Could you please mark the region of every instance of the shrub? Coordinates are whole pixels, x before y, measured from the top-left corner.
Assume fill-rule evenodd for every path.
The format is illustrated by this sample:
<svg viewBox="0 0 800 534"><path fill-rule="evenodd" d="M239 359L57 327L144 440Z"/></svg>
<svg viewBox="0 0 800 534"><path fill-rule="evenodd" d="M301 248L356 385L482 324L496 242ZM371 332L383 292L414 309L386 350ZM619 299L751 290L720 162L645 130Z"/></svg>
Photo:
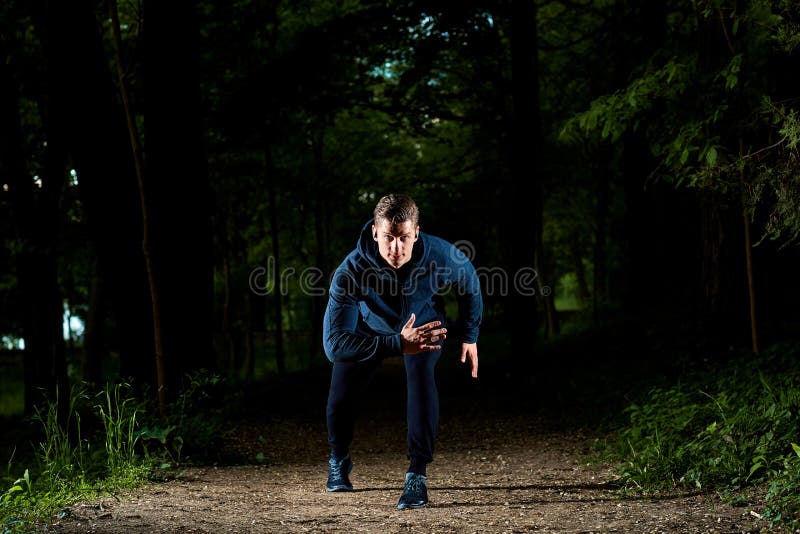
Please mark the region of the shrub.
<svg viewBox="0 0 800 534"><path fill-rule="evenodd" d="M651 390L641 401L628 406L629 423L621 431L614 449L618 459L622 460L621 475L626 486L648 492L675 487L712 489L727 492L756 484L768 484L766 516L775 521L796 521L800 500L800 450L796 444L800 441L800 367L797 347L783 345L772 348L763 355L737 358L715 368L700 370L687 377L679 384Z"/></svg>

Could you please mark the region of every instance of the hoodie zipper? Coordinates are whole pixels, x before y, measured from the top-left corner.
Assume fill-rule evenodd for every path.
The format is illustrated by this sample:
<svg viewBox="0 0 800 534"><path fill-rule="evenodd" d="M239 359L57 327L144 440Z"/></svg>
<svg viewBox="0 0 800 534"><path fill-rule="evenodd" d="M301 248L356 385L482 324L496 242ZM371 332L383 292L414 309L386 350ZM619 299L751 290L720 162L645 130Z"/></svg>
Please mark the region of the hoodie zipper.
<svg viewBox="0 0 800 534"><path fill-rule="evenodd" d="M396 277L395 279L397 284L396 286L400 294L400 323L402 327L408 319L408 308L406 294L405 282L401 282L398 277L396 272L394 273Z"/></svg>
<svg viewBox="0 0 800 534"><path fill-rule="evenodd" d="M408 318L408 312L407 297L406 299L404 288L401 291L401 325L404 325Z"/></svg>

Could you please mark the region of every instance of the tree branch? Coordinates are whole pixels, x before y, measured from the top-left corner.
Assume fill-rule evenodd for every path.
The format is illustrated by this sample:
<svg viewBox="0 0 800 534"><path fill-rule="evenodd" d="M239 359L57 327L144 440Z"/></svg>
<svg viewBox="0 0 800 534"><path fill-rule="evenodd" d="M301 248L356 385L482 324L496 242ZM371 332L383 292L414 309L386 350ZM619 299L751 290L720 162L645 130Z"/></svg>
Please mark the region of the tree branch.
<svg viewBox="0 0 800 534"><path fill-rule="evenodd" d="M568 49L582 42L598 36L604 32L604 28L600 27L596 31L582 35L568 42L557 45L542 42L541 38L538 44L538 48L542 50L551 51L559 51ZM542 37L547 38L544 34Z"/></svg>
<svg viewBox="0 0 800 534"><path fill-rule="evenodd" d="M732 55L735 55L735 48L730 38L727 28L726 22L723 14L721 8L718 7L717 10L719 17L720 23L722 27L723 33L729 49Z"/></svg>

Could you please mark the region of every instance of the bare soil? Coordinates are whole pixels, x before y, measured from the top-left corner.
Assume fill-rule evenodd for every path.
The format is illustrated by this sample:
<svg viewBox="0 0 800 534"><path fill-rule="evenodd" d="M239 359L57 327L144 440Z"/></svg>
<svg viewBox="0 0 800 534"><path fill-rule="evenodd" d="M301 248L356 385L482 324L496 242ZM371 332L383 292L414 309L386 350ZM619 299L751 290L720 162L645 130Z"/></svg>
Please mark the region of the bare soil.
<svg viewBox="0 0 800 534"><path fill-rule="evenodd" d="M392 407L377 401L367 403L351 454L356 465L351 476L356 491L348 493L326 493L327 451L324 417L294 416L238 424L228 443L253 464L185 467L172 481L151 484L125 494L72 506L67 516L45 527L44 531L61 533L218 532L549 532L752 532L764 526L746 508L727 505L712 493L678 493L656 497L626 496L618 491L613 467L588 460L594 436L579 430L558 430L534 415L504 413L490 408L480 409L462 397L444 398L436 459L428 468L429 506L420 510L397 511L406 464L402 404ZM372 400L393 397L399 390L394 386L373 388Z"/></svg>

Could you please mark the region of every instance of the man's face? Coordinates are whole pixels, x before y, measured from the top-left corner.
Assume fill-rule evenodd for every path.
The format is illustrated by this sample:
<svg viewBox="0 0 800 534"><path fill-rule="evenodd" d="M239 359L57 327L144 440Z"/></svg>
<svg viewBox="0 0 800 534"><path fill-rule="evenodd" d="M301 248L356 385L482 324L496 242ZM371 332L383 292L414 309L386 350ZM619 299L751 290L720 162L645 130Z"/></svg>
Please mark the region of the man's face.
<svg viewBox="0 0 800 534"><path fill-rule="evenodd" d="M378 219L372 226L373 237L378 244L380 255L391 267L398 269L411 259L413 247L418 238L419 227L414 225L411 220L406 220L401 223L393 224L388 219Z"/></svg>

